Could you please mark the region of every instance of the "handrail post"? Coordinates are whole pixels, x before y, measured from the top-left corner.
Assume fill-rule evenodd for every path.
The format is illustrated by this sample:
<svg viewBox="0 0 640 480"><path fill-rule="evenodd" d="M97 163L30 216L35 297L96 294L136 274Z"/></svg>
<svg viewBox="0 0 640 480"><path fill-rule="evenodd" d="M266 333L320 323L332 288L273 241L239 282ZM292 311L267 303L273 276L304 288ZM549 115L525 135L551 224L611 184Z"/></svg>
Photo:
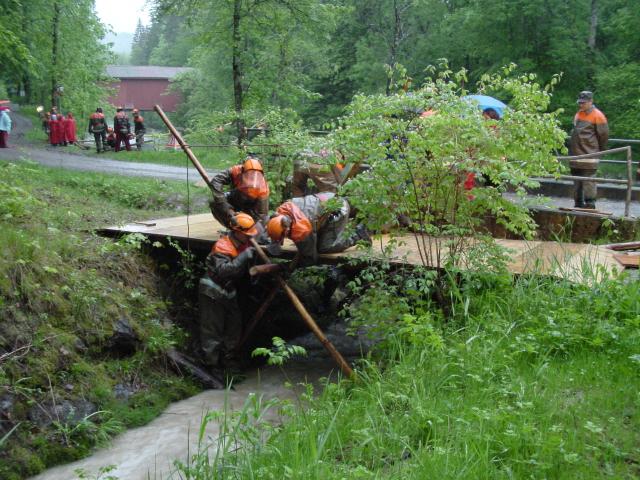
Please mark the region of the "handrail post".
<svg viewBox="0 0 640 480"><path fill-rule="evenodd" d="M625 217L630 217L630 205L632 197L632 181L633 183L632 176L633 176L632 171L632 151L631 146L627 146L627 188L625 204Z"/></svg>

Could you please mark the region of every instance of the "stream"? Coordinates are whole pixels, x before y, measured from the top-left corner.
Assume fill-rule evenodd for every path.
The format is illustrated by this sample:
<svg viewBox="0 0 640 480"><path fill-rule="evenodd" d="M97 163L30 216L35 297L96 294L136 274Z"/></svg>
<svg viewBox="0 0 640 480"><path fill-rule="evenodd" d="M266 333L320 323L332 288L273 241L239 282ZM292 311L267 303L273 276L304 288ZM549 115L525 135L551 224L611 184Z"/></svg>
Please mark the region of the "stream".
<svg viewBox="0 0 640 480"><path fill-rule="evenodd" d="M208 390L187 399L173 403L157 418L145 426L129 430L114 438L108 447L95 451L91 456L72 463L51 468L29 480L73 480L79 478L74 470L83 469L90 478L95 478L100 468L112 465L117 466L107 474L122 480L165 480L179 477L175 473L174 460L186 461L197 449L198 435L203 415L209 411L223 411L226 404L233 409L241 409L250 394L262 395L264 399L294 399L303 387L285 388L285 381L295 385L301 382L316 382L323 377L337 378L335 365L329 359L294 361L284 367L266 367L248 372L246 379L230 390ZM219 430L218 423L210 422L207 428L207 438L213 443L217 437ZM264 417L270 421L278 421L277 411L270 410Z"/></svg>

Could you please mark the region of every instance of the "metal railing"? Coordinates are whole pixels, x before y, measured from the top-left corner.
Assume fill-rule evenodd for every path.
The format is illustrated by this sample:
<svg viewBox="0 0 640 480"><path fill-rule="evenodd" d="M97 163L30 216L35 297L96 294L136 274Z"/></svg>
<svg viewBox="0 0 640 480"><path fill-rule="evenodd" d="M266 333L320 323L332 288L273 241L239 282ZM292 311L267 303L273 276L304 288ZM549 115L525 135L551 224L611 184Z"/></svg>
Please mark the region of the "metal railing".
<svg viewBox="0 0 640 480"><path fill-rule="evenodd" d="M636 145L640 145L640 140L636 139L620 139L612 138L614 139L609 139L609 143L627 144Z"/></svg>
<svg viewBox="0 0 640 480"><path fill-rule="evenodd" d="M558 156L557 160L573 160L590 159L594 158L599 159L602 155L607 154L626 152L627 161L620 161L627 164L627 180L598 177L591 177L571 175L560 175L559 177L547 176L541 178L557 178L565 180L590 181L600 183L626 184L625 213L625 217L629 217L630 213L630 206L632 197L633 179L633 172L632 149L629 145L626 146L602 151L594 153L575 156Z"/></svg>

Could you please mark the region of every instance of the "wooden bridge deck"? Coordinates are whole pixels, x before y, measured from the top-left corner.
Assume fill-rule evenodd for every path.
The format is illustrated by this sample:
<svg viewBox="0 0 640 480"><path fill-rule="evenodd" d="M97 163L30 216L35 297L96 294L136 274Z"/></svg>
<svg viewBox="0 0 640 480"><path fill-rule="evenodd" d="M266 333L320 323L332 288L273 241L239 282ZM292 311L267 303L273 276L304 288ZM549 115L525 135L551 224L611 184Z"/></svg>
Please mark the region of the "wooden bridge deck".
<svg viewBox="0 0 640 480"><path fill-rule="evenodd" d="M507 248L510 259L508 269L515 274L532 273L545 274L568 278L575 281L583 281L585 270L614 273L621 271L624 267L614 258L614 251L602 247L585 244L497 239L497 243ZM98 232L108 236L117 236L129 233L140 233L153 240L162 240L169 237L183 244L188 243L194 247L210 249L225 229L209 214L210 213L152 220L104 228ZM418 265L423 264L414 234L395 239L399 243L393 248L394 253L390 260L395 263L404 263ZM342 253L320 255L321 260L332 263L342 258L359 256L363 253L354 247ZM379 251L390 242L390 238L385 235L374 243L375 250ZM289 242L284 247L285 253L291 253L296 248Z"/></svg>

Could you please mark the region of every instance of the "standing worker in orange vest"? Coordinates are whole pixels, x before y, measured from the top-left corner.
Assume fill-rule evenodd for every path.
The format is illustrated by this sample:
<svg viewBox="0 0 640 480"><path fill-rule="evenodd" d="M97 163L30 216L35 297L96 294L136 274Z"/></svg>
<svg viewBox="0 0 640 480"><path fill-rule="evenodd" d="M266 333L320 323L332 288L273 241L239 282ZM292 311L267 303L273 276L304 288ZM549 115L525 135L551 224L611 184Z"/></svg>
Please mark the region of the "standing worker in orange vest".
<svg viewBox="0 0 640 480"><path fill-rule="evenodd" d="M114 126L113 126L116 136L116 141L115 150L116 152L120 151L122 142L124 142L127 151L131 151L131 147L129 142L130 128L130 124L129 119L123 107L119 106L117 110L116 114L114 118Z"/></svg>
<svg viewBox="0 0 640 480"><path fill-rule="evenodd" d="M206 260L207 275L200 280L199 291L200 329L201 345L205 358L205 363L212 368L223 368L233 374L241 367L238 355L234 349L241 337L243 316L238 300L238 283L246 276L256 253L249 240L259 233L255 220L247 213L237 213L230 219L231 231L216 242Z"/></svg>
<svg viewBox="0 0 640 480"><path fill-rule="evenodd" d="M89 121L89 125L88 129L89 133L94 135L95 144L96 144L97 153L104 152L106 149L106 134L107 126L103 112L102 108L98 107L95 112L90 115Z"/></svg>
<svg viewBox="0 0 640 480"><path fill-rule="evenodd" d="M609 132L607 119L603 113L593 105L593 94L589 91L581 91L577 101L579 109L574 118L574 127L571 134L570 145L571 155L575 156L598 152L607 149ZM575 207L582 208L595 209L597 193L597 183L592 181L576 180L574 196L575 200ZM599 158L570 160L570 167L572 175L585 176L594 176L598 168Z"/></svg>
<svg viewBox="0 0 640 480"><path fill-rule="evenodd" d="M226 226L230 226L230 221L237 212L244 212L248 214L257 222L265 223L268 218L269 196L269 188L265 178L262 165L256 158L248 157L243 163L232 167L219 173L212 178L210 185L213 195L213 199L210 205L213 215L220 223ZM225 187L231 187L229 192L224 191Z"/></svg>

